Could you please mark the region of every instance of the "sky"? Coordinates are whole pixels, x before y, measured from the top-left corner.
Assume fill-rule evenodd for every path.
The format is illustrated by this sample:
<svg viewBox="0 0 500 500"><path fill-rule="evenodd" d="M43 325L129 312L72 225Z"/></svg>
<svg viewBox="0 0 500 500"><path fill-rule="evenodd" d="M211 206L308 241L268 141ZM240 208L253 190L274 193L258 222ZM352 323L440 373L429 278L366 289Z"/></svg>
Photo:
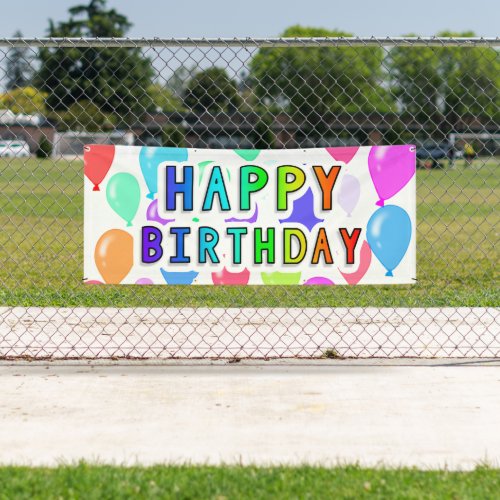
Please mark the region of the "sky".
<svg viewBox="0 0 500 500"><path fill-rule="evenodd" d="M134 25L129 33L130 37L233 37L237 36L270 37L277 36L287 27L295 24L347 31L359 36L396 36L409 33L416 33L429 36L443 30L459 31L472 30L479 36L498 36L500 22L500 3L496 0L386 0L251 0L246 2L239 0L192 0L188 1L148 0L108 0L108 4L127 16ZM0 10L0 37L10 37L19 28L26 37L40 37L46 33L49 17L56 21L67 19L67 8L87 0L2 0Z"/></svg>

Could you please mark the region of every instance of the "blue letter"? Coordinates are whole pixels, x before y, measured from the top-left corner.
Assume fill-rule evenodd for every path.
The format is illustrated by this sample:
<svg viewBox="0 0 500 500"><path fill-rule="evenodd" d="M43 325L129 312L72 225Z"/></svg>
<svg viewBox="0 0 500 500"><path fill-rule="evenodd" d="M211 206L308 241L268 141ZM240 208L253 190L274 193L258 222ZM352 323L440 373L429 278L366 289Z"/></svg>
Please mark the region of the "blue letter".
<svg viewBox="0 0 500 500"><path fill-rule="evenodd" d="M183 167L184 178L182 182L176 182L176 166L166 166L167 173L166 178L166 211L176 211L176 195L180 192L183 196L183 211L193 211L193 166L187 166Z"/></svg>
<svg viewBox="0 0 500 500"><path fill-rule="evenodd" d="M191 229L188 227L170 227L170 233L176 235L176 253L174 257L170 257L170 263L190 263L190 258L185 256L184 251L184 239L185 235L190 233Z"/></svg>

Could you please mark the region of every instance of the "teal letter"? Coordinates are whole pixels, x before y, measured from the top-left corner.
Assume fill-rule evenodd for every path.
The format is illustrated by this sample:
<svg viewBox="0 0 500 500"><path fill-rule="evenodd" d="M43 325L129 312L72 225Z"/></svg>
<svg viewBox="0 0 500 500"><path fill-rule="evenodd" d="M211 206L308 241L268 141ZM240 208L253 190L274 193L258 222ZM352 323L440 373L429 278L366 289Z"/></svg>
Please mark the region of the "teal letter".
<svg viewBox="0 0 500 500"><path fill-rule="evenodd" d="M228 211L231 209L224 181L221 170L219 166L214 166L211 173L207 190L202 209L204 211L212 210L215 194L219 197L220 206L222 211Z"/></svg>
<svg viewBox="0 0 500 500"><path fill-rule="evenodd" d="M247 234L247 228L241 227L231 227L226 230L227 234L233 237L233 264L241 264L241 241L242 235Z"/></svg>
<svg viewBox="0 0 500 500"><path fill-rule="evenodd" d="M219 260L215 251L215 247L219 241L219 237L218 232L214 229L210 227L199 227L199 263L207 263L207 254L209 254L210 259L212 263L219 263ZM208 235L209 239L206 239Z"/></svg>

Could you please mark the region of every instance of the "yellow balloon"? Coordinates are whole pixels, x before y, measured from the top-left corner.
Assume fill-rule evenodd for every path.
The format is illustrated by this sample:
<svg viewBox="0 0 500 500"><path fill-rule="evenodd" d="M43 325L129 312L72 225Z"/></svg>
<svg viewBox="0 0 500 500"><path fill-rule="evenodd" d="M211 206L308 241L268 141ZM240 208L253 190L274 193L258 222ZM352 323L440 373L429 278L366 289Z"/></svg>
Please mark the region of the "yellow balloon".
<svg viewBox="0 0 500 500"><path fill-rule="evenodd" d="M96 245L94 256L95 262L100 273L104 280L108 284L119 284L127 275L130 271L133 265L133 237L125 231L117 229L113 229L104 233L99 239Z"/></svg>

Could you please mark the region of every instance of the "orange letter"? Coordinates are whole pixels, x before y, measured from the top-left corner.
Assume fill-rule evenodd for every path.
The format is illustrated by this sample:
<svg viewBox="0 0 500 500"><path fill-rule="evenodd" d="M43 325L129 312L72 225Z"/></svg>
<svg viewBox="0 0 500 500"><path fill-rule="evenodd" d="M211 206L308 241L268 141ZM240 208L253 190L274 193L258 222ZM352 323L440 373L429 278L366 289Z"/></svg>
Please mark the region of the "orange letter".
<svg viewBox="0 0 500 500"><path fill-rule="evenodd" d="M333 264L333 260L330 249L327 236L324 228L319 228L318 234L314 251L312 259L312 264L318 264L319 260L320 253L323 253L325 262L325 264Z"/></svg>
<svg viewBox="0 0 500 500"><path fill-rule="evenodd" d="M332 210L332 191L337 179L339 173L341 168L340 166L332 166L327 176L324 171L322 166L314 166L313 168L320 187L322 191L322 210Z"/></svg>

